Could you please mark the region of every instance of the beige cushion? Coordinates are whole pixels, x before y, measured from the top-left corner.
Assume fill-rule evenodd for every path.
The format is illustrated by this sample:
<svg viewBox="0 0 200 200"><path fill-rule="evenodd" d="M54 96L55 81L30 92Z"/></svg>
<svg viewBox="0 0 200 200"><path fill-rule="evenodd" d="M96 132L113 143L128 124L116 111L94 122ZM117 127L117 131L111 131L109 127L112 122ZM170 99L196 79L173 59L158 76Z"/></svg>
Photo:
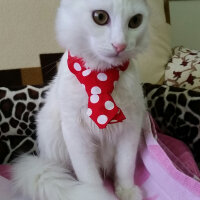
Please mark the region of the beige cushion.
<svg viewBox="0 0 200 200"><path fill-rule="evenodd" d="M164 77L165 67L168 62L168 61L171 56L171 42L170 25L166 23L165 15L164 10L164 1L162 0L149 0L149 4L152 11L151 10L150 25L150 42L148 47L144 53L139 55L137 60L137 64L140 75L140 78L142 82L146 82L155 84L160 82L160 80L164 81Z"/></svg>
<svg viewBox="0 0 200 200"><path fill-rule="evenodd" d="M180 46L182 47L177 47L174 49L174 53L171 59L166 68L165 75L165 84L171 86L177 87L181 87L192 90L200 91L200 51L198 50L193 50Z"/></svg>

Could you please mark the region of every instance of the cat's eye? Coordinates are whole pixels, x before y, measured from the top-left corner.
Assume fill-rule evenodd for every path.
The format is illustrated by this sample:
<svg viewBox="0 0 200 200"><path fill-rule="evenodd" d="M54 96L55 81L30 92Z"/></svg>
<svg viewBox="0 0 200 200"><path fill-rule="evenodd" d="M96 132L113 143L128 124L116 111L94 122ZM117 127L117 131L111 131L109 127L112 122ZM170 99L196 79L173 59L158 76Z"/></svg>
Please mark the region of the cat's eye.
<svg viewBox="0 0 200 200"><path fill-rule="evenodd" d="M129 24L129 28L135 29L139 27L142 23L143 19L143 15L142 14L138 14L134 16L130 19Z"/></svg>
<svg viewBox="0 0 200 200"><path fill-rule="evenodd" d="M109 16L107 12L103 10L97 10L93 12L93 19L96 24L100 25L104 25L108 24L109 20Z"/></svg>

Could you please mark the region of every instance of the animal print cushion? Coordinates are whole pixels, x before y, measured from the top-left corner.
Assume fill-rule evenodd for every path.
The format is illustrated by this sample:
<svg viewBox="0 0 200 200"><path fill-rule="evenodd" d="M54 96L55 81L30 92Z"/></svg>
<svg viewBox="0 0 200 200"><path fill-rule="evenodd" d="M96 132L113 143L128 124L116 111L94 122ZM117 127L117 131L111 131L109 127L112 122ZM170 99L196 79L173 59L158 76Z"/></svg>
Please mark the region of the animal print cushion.
<svg viewBox="0 0 200 200"><path fill-rule="evenodd" d="M195 50L191 50L187 48L181 47L176 47L173 54L172 58L168 64L165 71L165 84L170 86L181 87L198 91L200 91L200 51Z"/></svg>
<svg viewBox="0 0 200 200"><path fill-rule="evenodd" d="M36 132L35 115L43 104L45 93L48 89L48 86L40 87L27 86L22 88L10 88L0 87L0 163L7 163L12 161L17 156L23 153L37 153ZM144 84L143 87L148 109L151 113L164 133L168 134L185 142L191 149L196 160L200 168L200 137L199 133L200 111L200 93L184 89L158 85Z"/></svg>
<svg viewBox="0 0 200 200"><path fill-rule="evenodd" d="M47 91L47 86L42 88L38 87L28 86L26 87L11 88L0 87L0 153L0 163L7 163L11 161L18 155L24 153L33 153L37 152L36 137L36 132L35 115L39 109L42 105L46 89Z"/></svg>
<svg viewBox="0 0 200 200"><path fill-rule="evenodd" d="M144 84L143 86L147 104L148 109L151 113L153 117L156 121L162 131L166 134L181 140L190 147L193 153L194 157L197 163L200 168L200 125L199 127L200 121L200 93L194 91L181 88L171 87L164 85L160 85Z"/></svg>

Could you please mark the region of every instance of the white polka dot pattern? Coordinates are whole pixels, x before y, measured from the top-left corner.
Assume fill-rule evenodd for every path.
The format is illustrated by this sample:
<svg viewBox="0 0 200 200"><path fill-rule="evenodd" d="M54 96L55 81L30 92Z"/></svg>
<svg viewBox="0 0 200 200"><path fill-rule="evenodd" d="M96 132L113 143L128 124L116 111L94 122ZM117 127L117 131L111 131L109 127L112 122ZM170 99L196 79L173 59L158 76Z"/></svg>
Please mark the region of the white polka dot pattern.
<svg viewBox="0 0 200 200"><path fill-rule="evenodd" d="M118 121L114 119L109 122L113 123L117 123Z"/></svg>
<svg viewBox="0 0 200 200"><path fill-rule="evenodd" d="M106 124L108 120L108 117L105 115L101 115L97 118L97 122L102 125Z"/></svg>
<svg viewBox="0 0 200 200"><path fill-rule="evenodd" d="M83 76L85 77L89 75L90 75L91 71L90 69L86 69L88 70L84 70L82 73Z"/></svg>
<svg viewBox="0 0 200 200"><path fill-rule="evenodd" d="M91 95L90 99L91 103L95 104L99 102L99 96L97 95Z"/></svg>
<svg viewBox="0 0 200 200"><path fill-rule="evenodd" d="M90 117L92 114L92 109L88 108L86 114Z"/></svg>
<svg viewBox="0 0 200 200"><path fill-rule="evenodd" d="M105 107L107 110L111 110L114 109L114 103L110 101L106 101L105 103Z"/></svg>
<svg viewBox="0 0 200 200"><path fill-rule="evenodd" d="M95 94L101 94L101 89L97 86L93 87L91 90L91 94L97 95Z"/></svg>
<svg viewBox="0 0 200 200"><path fill-rule="evenodd" d="M115 68L102 72L93 71L89 68L85 68L85 63L83 59L76 57L72 57L69 51L68 60L68 66L70 70L76 77L84 88L88 95L88 108L86 113L96 124L101 129L105 128L109 124L121 122L126 119L123 113L120 108L118 108L113 99L111 93L113 92L114 86L117 82L119 78L119 71L122 69L119 67L127 67L127 63L122 66L118 66Z"/></svg>
<svg viewBox="0 0 200 200"><path fill-rule="evenodd" d="M74 69L77 71L81 71L81 67L79 63L74 63Z"/></svg>
<svg viewBox="0 0 200 200"><path fill-rule="evenodd" d="M98 80L103 81L107 81L107 77L108 78L106 74L104 73L99 73L97 76Z"/></svg>

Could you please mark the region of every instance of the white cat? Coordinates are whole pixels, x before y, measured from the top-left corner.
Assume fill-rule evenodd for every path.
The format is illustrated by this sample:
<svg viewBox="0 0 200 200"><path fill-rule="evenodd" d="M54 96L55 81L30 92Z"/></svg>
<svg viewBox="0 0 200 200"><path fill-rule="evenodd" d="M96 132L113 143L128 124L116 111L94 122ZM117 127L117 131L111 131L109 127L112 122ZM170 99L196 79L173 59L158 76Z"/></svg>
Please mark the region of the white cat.
<svg viewBox="0 0 200 200"><path fill-rule="evenodd" d="M115 183L115 191L120 200L142 200L142 194L138 187L134 184L133 179L137 150L139 142L143 118L143 114L145 109L142 90L138 79L136 69L131 61L128 69L120 74L120 78L116 85L112 95L113 99L123 112L127 119L122 122L108 125L105 129L99 129L95 123L87 116L88 97L86 92L77 79L70 71L67 64L69 49L72 55L83 58L86 64L86 68L90 68L93 71L105 72L105 71L123 63L129 59L135 58L138 53L143 50L146 45L148 38L148 23L149 13L146 0L62 0L58 12L56 24L57 36L60 43L66 50L66 52L61 60L58 73L51 85L46 97L46 103L38 115L37 119L39 151L40 151L39 157L27 156L20 159L13 167L13 179L16 189L22 191L23 195L35 200L112 200L117 199L103 187L103 176L112 175Z"/></svg>

